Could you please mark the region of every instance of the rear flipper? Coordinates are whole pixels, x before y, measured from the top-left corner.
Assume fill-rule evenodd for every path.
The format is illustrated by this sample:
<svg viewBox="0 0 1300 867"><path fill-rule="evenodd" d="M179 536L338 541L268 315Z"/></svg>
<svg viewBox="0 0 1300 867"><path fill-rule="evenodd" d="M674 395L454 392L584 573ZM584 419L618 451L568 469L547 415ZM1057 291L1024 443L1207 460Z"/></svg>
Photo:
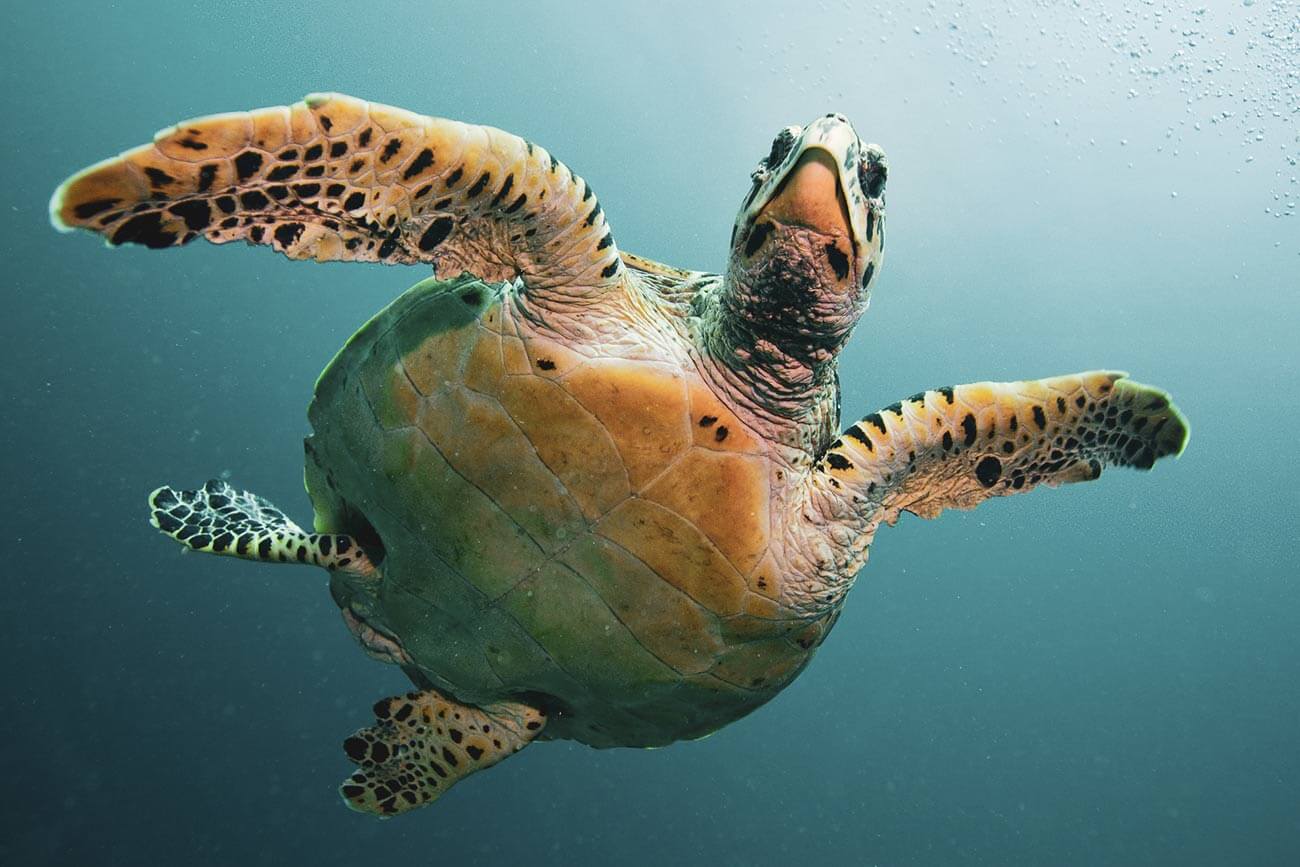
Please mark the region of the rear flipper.
<svg viewBox="0 0 1300 867"><path fill-rule="evenodd" d="M431 803L463 777L491 766L519 750L536 738L545 723L544 711L517 702L501 702L479 708L456 703L433 689L379 701L374 707L376 724L359 731L343 743L346 754L360 768L339 787L346 804L355 810L387 817Z"/></svg>
<svg viewBox="0 0 1300 867"><path fill-rule="evenodd" d="M151 524L192 550L267 562L298 562L368 577L374 573L374 565L353 538L347 535L307 533L266 500L249 492L237 490L224 481L211 480L203 488L193 491L178 491L164 485L150 495Z"/></svg>
<svg viewBox="0 0 1300 867"><path fill-rule="evenodd" d="M924 392L871 415L848 428L824 457L821 481L835 497L851 496L854 510L874 527L881 520L892 524L904 510L930 519L946 508L969 509L988 498L1027 491L1039 484L1052 485L1096 479L1106 464L1148 469L1160 458L1181 453L1188 439L1187 422L1163 391L1128 380L1123 373L1096 371L1027 382L970 384Z"/></svg>

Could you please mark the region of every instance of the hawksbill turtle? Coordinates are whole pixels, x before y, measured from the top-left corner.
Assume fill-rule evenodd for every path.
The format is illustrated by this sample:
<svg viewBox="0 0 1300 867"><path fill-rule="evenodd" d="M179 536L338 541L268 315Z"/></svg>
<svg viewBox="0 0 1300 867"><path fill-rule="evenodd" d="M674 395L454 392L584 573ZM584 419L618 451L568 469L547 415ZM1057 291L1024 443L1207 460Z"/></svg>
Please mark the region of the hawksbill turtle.
<svg viewBox="0 0 1300 867"><path fill-rule="evenodd" d="M110 245L179 246L195 239L268 245L290 257L434 266L434 275L406 291L356 333L320 376L310 408L305 477L315 517L309 533L260 497L215 480L196 490L157 489L148 501L155 526L190 549L266 562L305 563L324 568L346 624L369 654L404 668L416 691L377 703L374 724L345 739L345 753L359 767L340 787L355 809L388 816L432 802L459 780L540 739L569 738L597 747L662 745L707 734L767 703L804 668L833 625L878 528L908 512L927 518L1035 487L1097 479L1106 464L1147 468L1186 445L1187 423L1164 392L1101 370L1030 381L957 385L920 392L840 429L837 357L864 310L884 249L886 159L838 113L780 130L756 169L733 226L725 275L678 269L619 251L592 188L541 147L504 132L326 93L292 106L199 118L162 131L151 143L87 169L62 184L50 205L55 225L101 233Z"/></svg>

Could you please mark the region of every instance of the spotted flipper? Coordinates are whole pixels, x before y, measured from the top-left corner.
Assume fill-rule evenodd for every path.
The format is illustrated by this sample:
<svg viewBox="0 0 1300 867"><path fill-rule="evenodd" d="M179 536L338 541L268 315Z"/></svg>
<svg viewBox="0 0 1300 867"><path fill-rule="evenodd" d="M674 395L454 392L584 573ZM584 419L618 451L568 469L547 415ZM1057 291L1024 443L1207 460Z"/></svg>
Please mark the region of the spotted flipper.
<svg viewBox="0 0 1300 867"><path fill-rule="evenodd" d="M527 289L589 295L622 280L623 266L600 207L587 184L539 146L497 129L424 116L338 94L313 94L294 106L207 116L159 132L153 142L88 168L63 183L51 201L51 220L61 229L83 228L104 235L112 246L131 242L154 248L182 245L201 235L216 244L239 240L270 246L294 259L375 261L406 264L429 263L445 278L468 271L490 282L523 277Z"/></svg>
<svg viewBox="0 0 1300 867"><path fill-rule="evenodd" d="M388 817L431 803L462 778L497 763L535 740L545 723L545 712L518 702L500 702L480 708L459 704L432 689L380 701L373 707L377 723L354 734L343 743L347 756L360 767L339 788L346 803L357 811Z"/></svg>
<svg viewBox="0 0 1300 867"><path fill-rule="evenodd" d="M192 550L275 563L293 562L314 565L330 570L346 571L364 577L373 574L374 567L362 548L348 535L307 533L266 500L251 493L237 490L224 481L211 480L198 490L180 492L164 485L149 496L152 525Z"/></svg>
<svg viewBox="0 0 1300 867"><path fill-rule="evenodd" d="M990 497L1020 493L1041 484L1049 486L1096 479L1107 464L1149 469L1160 458L1181 453L1189 437L1186 420L1163 391L1131 381L1121 372L1090 372L1035 381L970 384L924 392L869 416L848 428L823 458L821 482L835 495L852 497L855 511L892 524L903 510L929 518L946 508L969 509Z"/></svg>

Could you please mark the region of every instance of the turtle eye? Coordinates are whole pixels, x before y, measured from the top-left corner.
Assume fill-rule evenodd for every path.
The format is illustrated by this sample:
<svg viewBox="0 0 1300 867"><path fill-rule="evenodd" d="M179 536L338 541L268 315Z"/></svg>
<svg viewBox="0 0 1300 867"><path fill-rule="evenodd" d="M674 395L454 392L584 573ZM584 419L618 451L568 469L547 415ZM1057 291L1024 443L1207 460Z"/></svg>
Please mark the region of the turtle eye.
<svg viewBox="0 0 1300 867"><path fill-rule="evenodd" d="M768 169L772 169L779 165L790 152L802 129L797 126L788 126L780 131L773 140L770 152L767 158L763 161Z"/></svg>
<svg viewBox="0 0 1300 867"><path fill-rule="evenodd" d="M884 155L877 147L869 145L863 148L862 154L858 168L859 181L863 190L868 197L874 199L880 198L883 194L887 180L888 170Z"/></svg>

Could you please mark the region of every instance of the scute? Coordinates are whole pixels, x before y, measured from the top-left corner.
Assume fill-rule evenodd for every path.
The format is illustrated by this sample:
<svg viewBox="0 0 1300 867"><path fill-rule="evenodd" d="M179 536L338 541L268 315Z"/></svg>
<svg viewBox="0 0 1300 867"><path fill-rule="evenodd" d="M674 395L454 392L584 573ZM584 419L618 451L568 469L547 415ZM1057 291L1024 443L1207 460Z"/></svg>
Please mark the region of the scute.
<svg viewBox="0 0 1300 867"><path fill-rule="evenodd" d="M686 410L686 384L682 375L668 366L651 362L604 359L598 364L584 366L568 377L565 383L567 390L609 431L619 452L633 488L639 489L660 474L670 462L686 450L691 441Z"/></svg>
<svg viewBox="0 0 1300 867"><path fill-rule="evenodd" d="M713 546L730 562L741 575L748 574L768 547L769 517L768 465L764 459L751 455L719 453L705 449L693 448L644 491L643 496L669 509L702 532ZM721 498L714 492L719 488L729 493Z"/></svg>

